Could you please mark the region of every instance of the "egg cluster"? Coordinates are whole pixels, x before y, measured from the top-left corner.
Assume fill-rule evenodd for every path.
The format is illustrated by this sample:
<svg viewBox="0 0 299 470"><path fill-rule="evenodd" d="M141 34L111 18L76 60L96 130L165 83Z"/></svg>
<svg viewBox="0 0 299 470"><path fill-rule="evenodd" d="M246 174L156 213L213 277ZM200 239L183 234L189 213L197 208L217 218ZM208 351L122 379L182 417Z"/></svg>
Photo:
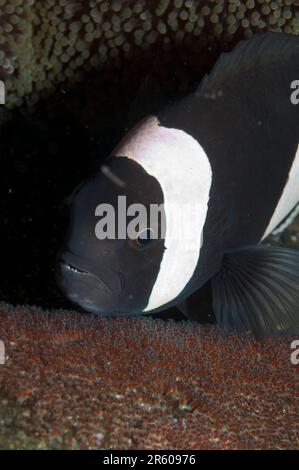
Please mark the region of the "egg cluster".
<svg viewBox="0 0 299 470"><path fill-rule="evenodd" d="M52 448L153 449L298 449L298 366L291 364L291 339L269 340L260 343L248 335L229 334L213 326L200 326L194 323L156 320L149 318L99 318L74 312L58 311L46 312L36 308L14 308L2 303L0 307L1 338L6 347L6 366L0 366L0 441L2 446Z"/></svg>
<svg viewBox="0 0 299 470"><path fill-rule="evenodd" d="M170 77L174 73L181 76L188 54L194 63L200 62L200 56L214 46L220 50L226 50L233 43L242 37L249 38L254 32L271 30L299 34L299 0L150 0L110 0L0 0L0 79L5 82L7 93L7 106L11 108L23 104L25 96L30 97L30 103L36 102L40 97L54 90L57 84L67 81L73 83L83 80L86 73L92 70L122 69L130 63L143 59L148 61L148 67L157 67L162 75L171 70ZM178 54L176 49L181 46L183 53ZM173 69L170 63L175 63Z"/></svg>

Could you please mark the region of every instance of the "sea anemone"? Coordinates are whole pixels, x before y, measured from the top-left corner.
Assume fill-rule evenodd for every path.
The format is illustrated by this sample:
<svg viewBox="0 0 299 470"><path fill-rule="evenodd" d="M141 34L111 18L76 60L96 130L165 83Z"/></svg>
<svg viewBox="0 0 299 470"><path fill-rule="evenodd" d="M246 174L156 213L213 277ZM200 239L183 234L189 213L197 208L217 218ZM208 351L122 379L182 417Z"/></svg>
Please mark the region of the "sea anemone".
<svg viewBox="0 0 299 470"><path fill-rule="evenodd" d="M299 441L298 408L299 404L298 383L299 366L291 363L291 339L260 342L248 335L232 335L211 326L200 326L194 323L154 320L147 318L119 318L109 319L81 315L75 312L58 311L44 312L36 308L13 308L1 303L0 310L1 337L6 349L6 364L0 366L0 447L33 448L169 449L297 449Z"/></svg>
<svg viewBox="0 0 299 470"><path fill-rule="evenodd" d="M254 32L267 31L281 31L295 34L299 33L299 0L248 0L243 2L239 0L175 0L139 1L69 0L0 0L0 79L5 81L7 92L7 107L11 108L23 104L25 96L30 105L38 101L40 97L54 91L59 83L65 82L74 83L82 81L90 70L98 71L97 82L111 86L124 86L118 75L120 70L126 69L126 82L135 81L137 75L153 72L166 80L175 79L184 83L201 77L203 66L211 66L220 52L228 49L241 38L250 38Z"/></svg>

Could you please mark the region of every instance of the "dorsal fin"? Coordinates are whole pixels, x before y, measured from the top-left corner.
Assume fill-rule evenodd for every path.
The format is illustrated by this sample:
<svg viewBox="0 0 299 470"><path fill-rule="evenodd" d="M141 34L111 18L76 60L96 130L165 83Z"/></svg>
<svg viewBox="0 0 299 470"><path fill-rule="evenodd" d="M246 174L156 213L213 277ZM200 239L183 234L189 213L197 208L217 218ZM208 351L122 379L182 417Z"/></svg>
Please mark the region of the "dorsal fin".
<svg viewBox="0 0 299 470"><path fill-rule="evenodd" d="M137 123L146 116L151 114L155 114L159 111L164 107L169 104L170 100L166 95L159 81L155 77L148 75L142 82L138 89L134 99L131 104L125 121L125 127L128 129L132 128Z"/></svg>
<svg viewBox="0 0 299 470"><path fill-rule="evenodd" d="M230 52L221 54L221 55L210 74L205 76L199 86L196 92L196 96L200 96L218 87L226 81L230 80L240 74L243 74L251 70L257 70L255 68L268 67L272 64L281 63L295 56L299 60L299 36L280 33L269 32L255 35L249 40L243 40Z"/></svg>

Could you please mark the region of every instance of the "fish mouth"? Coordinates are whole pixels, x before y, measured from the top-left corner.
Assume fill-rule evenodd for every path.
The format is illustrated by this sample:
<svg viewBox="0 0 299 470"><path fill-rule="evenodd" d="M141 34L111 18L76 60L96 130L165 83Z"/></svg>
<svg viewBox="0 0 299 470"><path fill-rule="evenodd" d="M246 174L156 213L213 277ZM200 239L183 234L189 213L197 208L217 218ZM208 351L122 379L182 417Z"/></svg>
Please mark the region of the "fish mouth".
<svg viewBox="0 0 299 470"><path fill-rule="evenodd" d="M100 268L96 271L94 267L89 268L89 264L92 264L87 260L82 260L71 252L66 252L58 259L58 263L62 275L71 276L74 280L78 279L82 282L84 278L91 280L97 284L103 290L108 294L116 295L121 293L124 286L124 282L122 274L113 270L109 267L103 264L101 264Z"/></svg>
<svg viewBox="0 0 299 470"><path fill-rule="evenodd" d="M82 269L64 260L60 260L59 263L63 272L69 272L74 275L79 277L80 276L85 276L95 281L106 291L111 294L111 293L116 292L110 286L99 277L92 273Z"/></svg>
<svg viewBox="0 0 299 470"><path fill-rule="evenodd" d="M86 275L90 274L86 271L79 269L81 268L76 267L73 265L62 260L60 260L60 264L64 265L64 267L72 272L79 274Z"/></svg>

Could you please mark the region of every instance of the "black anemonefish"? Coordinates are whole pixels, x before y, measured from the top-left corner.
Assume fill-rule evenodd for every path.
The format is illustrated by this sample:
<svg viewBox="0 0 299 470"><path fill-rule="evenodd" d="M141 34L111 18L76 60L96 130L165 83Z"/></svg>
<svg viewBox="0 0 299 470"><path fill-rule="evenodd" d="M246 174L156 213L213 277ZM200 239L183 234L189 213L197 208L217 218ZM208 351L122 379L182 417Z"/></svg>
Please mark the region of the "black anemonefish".
<svg viewBox="0 0 299 470"><path fill-rule="evenodd" d="M222 54L210 75L205 77L196 92L143 119L126 135L107 160L104 167L96 172L80 186L73 199L68 237L58 257L57 268L58 283L67 297L87 311L101 315L128 315L160 311L182 302L211 279L214 313L218 324L227 329L250 331L260 337L299 334L299 251L259 244L277 227L288 218L299 202L299 106L296 99L294 85L299 78L299 37L278 33L265 33L242 42L230 53ZM141 239L98 239L95 233L95 209L101 201L118 209L118 196L126 196L128 204L163 204L166 223L165 237L150 239L145 244ZM190 238L186 239L179 229L181 221L169 224L170 206L191 206L191 216L184 219Z"/></svg>

